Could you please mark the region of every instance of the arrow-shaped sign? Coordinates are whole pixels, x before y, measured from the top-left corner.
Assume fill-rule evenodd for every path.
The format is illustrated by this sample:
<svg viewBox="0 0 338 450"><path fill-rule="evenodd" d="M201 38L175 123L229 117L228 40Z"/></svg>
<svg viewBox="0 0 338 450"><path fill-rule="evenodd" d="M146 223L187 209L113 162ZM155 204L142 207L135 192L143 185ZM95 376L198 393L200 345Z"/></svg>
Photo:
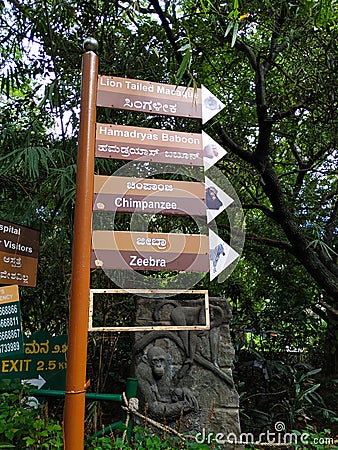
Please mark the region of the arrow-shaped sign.
<svg viewBox="0 0 338 450"><path fill-rule="evenodd" d="M207 210L207 223L209 223L230 205L234 200L229 196L207 177L205 177L205 190L206 188L205 198Z"/></svg>
<svg viewBox="0 0 338 450"><path fill-rule="evenodd" d="M98 75L97 106L134 111L151 114L183 117L192 118L201 118L203 124L213 117L226 106L204 86L197 89L160 83L156 83L143 80L139 80L116 77L102 76Z"/></svg>
<svg viewBox="0 0 338 450"><path fill-rule="evenodd" d="M125 160L138 160L170 164L176 164L188 166L203 166L206 171L225 155L226 151L205 132L199 133L191 133L157 129L112 124L96 123L96 136L95 157Z"/></svg>
<svg viewBox="0 0 338 450"><path fill-rule="evenodd" d="M225 106L218 98L209 91L206 87L202 85L201 89L202 103L202 124L204 124L208 121L224 108Z"/></svg>
<svg viewBox="0 0 338 450"><path fill-rule="evenodd" d="M42 387L46 382L46 380L40 375L39 374L38 378L28 379L21 380L21 383L25 383L25 382L37 387L37 389L41 389Z"/></svg>
<svg viewBox="0 0 338 450"><path fill-rule="evenodd" d="M206 216L205 191L204 182L189 182L174 180L169 180L142 178L128 177L108 176L96 175L94 178L94 210L124 212L132 212L152 214L177 215Z"/></svg>
<svg viewBox="0 0 338 450"><path fill-rule="evenodd" d="M205 177L205 183L199 182L187 182L183 181L128 177L94 175L94 200L93 211L102 211L131 212L146 214L180 215L197 216L207 216L207 223L209 223L230 205L234 200L224 192L214 183L207 177Z"/></svg>
<svg viewBox="0 0 338 450"><path fill-rule="evenodd" d="M94 175L94 200L93 211L102 211L133 212L147 214L179 215L198 216L206 216L208 224L230 205L234 200L224 192L214 183L207 177L205 177L205 183L143 178L110 176Z"/></svg>
<svg viewBox="0 0 338 450"><path fill-rule="evenodd" d="M215 233L209 229L209 235L210 257L210 279L211 281L215 278L233 262L237 259L240 255L234 250L226 243Z"/></svg>
<svg viewBox="0 0 338 450"><path fill-rule="evenodd" d="M240 256L216 234L209 229L209 236L203 235L188 235L172 233L159 233L116 231L108 231L94 230L92 236L92 249L91 268L144 271L175 271L194 272L210 272L210 281L218 275L229 265Z"/></svg>
<svg viewBox="0 0 338 450"><path fill-rule="evenodd" d="M203 153L203 161L204 169L207 170L211 167L218 161L225 156L227 152L215 141L206 133L202 130Z"/></svg>
<svg viewBox="0 0 338 450"><path fill-rule="evenodd" d="M130 270L169 271L204 272L208 272L209 268L209 249L208 245L209 241L208 236L202 235L188 235L173 233L158 233L118 231L107 231L95 230L92 234L92 253L91 268Z"/></svg>

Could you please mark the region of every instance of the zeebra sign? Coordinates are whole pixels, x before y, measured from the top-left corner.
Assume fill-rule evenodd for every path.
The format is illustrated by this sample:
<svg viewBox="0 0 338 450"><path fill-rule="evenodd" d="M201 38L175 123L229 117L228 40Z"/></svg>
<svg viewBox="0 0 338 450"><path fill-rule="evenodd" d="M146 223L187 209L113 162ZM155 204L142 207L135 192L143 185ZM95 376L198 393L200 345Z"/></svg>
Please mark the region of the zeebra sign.
<svg viewBox="0 0 338 450"><path fill-rule="evenodd" d="M92 244L93 248L91 262L91 268L131 270L169 271L202 272L210 272L210 280L214 279L217 275L238 258L239 254L209 229L209 235L191 234L135 232L112 231L93 230Z"/></svg>
<svg viewBox="0 0 338 450"><path fill-rule="evenodd" d="M159 270L169 270L173 271L178 270L205 272L209 272L209 248L208 237L203 235L188 235L173 233L150 233L144 232L100 231L93 231L93 244L92 267L96 268L100 267L121 269L148 270L158 271Z"/></svg>

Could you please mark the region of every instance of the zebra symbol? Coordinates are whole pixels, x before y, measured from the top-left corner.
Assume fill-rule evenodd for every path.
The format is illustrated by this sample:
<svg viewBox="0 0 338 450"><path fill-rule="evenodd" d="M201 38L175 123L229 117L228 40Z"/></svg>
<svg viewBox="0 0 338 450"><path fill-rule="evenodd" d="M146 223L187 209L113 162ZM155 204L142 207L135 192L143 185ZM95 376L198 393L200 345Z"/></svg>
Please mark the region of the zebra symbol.
<svg viewBox="0 0 338 450"><path fill-rule="evenodd" d="M221 256L225 256L225 253L224 248L222 244L218 244L215 248L210 250L210 258L212 262L213 266L214 273L216 272L217 264Z"/></svg>

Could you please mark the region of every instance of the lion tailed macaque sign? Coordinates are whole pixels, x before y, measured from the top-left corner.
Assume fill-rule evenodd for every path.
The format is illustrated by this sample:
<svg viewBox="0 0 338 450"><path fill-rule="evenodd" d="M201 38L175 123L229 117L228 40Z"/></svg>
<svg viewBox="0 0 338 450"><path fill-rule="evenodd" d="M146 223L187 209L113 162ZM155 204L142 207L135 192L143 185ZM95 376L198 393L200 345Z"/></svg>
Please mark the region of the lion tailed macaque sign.
<svg viewBox="0 0 338 450"><path fill-rule="evenodd" d="M240 256L213 231L209 229L209 235L190 235L171 233L154 233L129 231L110 231L94 230L92 234L92 247L91 268L127 270L170 271L203 272L210 272L210 280L214 279L218 275Z"/></svg>
<svg viewBox="0 0 338 450"><path fill-rule="evenodd" d="M36 279L39 249L39 231L19 225L0 220L0 284L13 284L32 287L36 286Z"/></svg>
<svg viewBox="0 0 338 450"><path fill-rule="evenodd" d="M175 214L179 215L202 216L206 216L205 191L205 187L204 183L198 182L188 182L173 180L109 176L96 175L94 178L94 210L105 211L128 212L134 212L152 214L157 213L167 215Z"/></svg>
<svg viewBox="0 0 338 450"><path fill-rule="evenodd" d="M206 170L212 166L226 154L226 151L205 132L199 133L191 133L167 130L128 126L112 124L96 123L96 134L95 157L125 160L139 160L151 162L202 167Z"/></svg>
<svg viewBox="0 0 338 450"><path fill-rule="evenodd" d="M143 113L202 119L203 125L226 106L205 87L195 89L191 87L178 86L141 80L98 75L97 100L97 106L140 112Z"/></svg>
<svg viewBox="0 0 338 450"><path fill-rule="evenodd" d="M23 352L23 337L21 320L19 296L19 290L17 285L12 285L10 286L6 286L0 287L0 358L3 358L4 356L22 354Z"/></svg>

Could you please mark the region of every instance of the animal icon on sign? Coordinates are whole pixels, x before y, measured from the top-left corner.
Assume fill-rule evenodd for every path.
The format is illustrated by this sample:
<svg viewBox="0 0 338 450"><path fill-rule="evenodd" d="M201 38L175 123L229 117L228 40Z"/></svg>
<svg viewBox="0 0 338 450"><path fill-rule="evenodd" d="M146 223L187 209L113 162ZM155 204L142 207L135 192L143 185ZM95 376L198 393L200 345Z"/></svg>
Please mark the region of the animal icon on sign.
<svg viewBox="0 0 338 450"><path fill-rule="evenodd" d="M214 249L210 249L210 258L212 262L213 266L214 273L215 273L217 269L217 265L221 256L225 256L225 253L224 248L222 244L218 244Z"/></svg>

